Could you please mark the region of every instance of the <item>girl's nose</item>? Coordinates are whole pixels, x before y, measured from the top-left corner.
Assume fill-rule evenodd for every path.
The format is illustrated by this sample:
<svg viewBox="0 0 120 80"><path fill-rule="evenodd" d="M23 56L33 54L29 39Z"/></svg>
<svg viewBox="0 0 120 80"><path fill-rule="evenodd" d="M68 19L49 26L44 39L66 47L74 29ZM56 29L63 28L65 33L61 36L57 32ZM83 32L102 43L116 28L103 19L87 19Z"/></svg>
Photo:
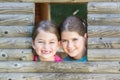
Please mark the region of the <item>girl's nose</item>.
<svg viewBox="0 0 120 80"><path fill-rule="evenodd" d="M73 47L73 43L71 42L72 41L68 42L68 48L72 48Z"/></svg>
<svg viewBox="0 0 120 80"><path fill-rule="evenodd" d="M49 48L49 44L45 43L44 45L44 49L48 49Z"/></svg>

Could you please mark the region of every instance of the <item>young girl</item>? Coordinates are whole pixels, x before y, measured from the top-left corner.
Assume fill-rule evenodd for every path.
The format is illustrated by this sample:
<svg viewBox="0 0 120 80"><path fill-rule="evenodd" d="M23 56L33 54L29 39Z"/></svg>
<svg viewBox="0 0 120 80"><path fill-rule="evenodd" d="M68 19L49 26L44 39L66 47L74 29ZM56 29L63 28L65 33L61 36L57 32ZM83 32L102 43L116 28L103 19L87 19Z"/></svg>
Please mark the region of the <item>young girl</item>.
<svg viewBox="0 0 120 80"><path fill-rule="evenodd" d="M47 21L41 21L38 26L37 28L34 28L32 36L32 44L34 55L34 59L32 60L37 61L50 61L61 62L62 60L56 53L60 46L60 40L59 42L60 38L58 30L58 28L53 22L49 21L45 20Z"/></svg>
<svg viewBox="0 0 120 80"><path fill-rule="evenodd" d="M64 58L64 61L73 61L82 62L86 62L87 60L87 55L86 57L87 53L87 25L83 20L76 16L70 16L66 18L63 22L60 27L61 37L61 42L63 49L68 56Z"/></svg>

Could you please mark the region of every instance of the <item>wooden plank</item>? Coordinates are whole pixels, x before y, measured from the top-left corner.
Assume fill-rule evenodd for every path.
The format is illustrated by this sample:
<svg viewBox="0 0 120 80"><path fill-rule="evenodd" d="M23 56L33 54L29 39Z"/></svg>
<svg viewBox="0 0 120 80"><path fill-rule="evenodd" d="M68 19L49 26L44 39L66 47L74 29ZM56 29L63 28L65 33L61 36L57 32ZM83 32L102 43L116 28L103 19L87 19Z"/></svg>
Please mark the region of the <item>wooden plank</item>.
<svg viewBox="0 0 120 80"><path fill-rule="evenodd" d="M1 2L0 5L0 14L34 14L34 7L35 9L34 3L22 3L10 2L12 3L8 2L4 3L5 2Z"/></svg>
<svg viewBox="0 0 120 80"><path fill-rule="evenodd" d="M120 0L87 0L87 2L120 2Z"/></svg>
<svg viewBox="0 0 120 80"><path fill-rule="evenodd" d="M0 14L0 26L20 26L18 25L23 26L28 26L32 25L33 27L34 21L34 14L26 14L28 15L20 14L12 14L14 15L10 14L12 15Z"/></svg>
<svg viewBox="0 0 120 80"><path fill-rule="evenodd" d="M115 13L119 14L120 12L120 2L89 2L87 6L88 12L89 13L95 13L93 14L97 13L95 14L99 13L97 14L103 13L112 14L110 13L114 14L113 13L117 14Z"/></svg>
<svg viewBox="0 0 120 80"><path fill-rule="evenodd" d="M102 62L64 62L60 63L62 62L57 63L53 62L39 62L23 61L25 62L21 61L0 61L0 72L8 72L6 73L13 72L24 72L28 73L33 72L38 73L42 72L43 73L48 72L46 73L52 72L56 72L56 73L60 72L65 73L69 72L74 73L72 72L77 73L119 73L120 75L120 62L118 61L113 61L115 62L110 61Z"/></svg>
<svg viewBox="0 0 120 80"><path fill-rule="evenodd" d="M118 38L104 37L96 37L94 38L88 38L88 48L100 48L104 49L105 47L105 49L110 48L120 48L120 38L118 36Z"/></svg>
<svg viewBox="0 0 120 80"><path fill-rule="evenodd" d="M88 36L91 37L120 37L120 26L99 26L89 25L88 28Z"/></svg>
<svg viewBox="0 0 120 80"><path fill-rule="evenodd" d="M48 3L36 3L35 6L35 26L38 26L38 23L42 20L50 20L50 4Z"/></svg>
<svg viewBox="0 0 120 80"><path fill-rule="evenodd" d="M0 49L0 60L3 61L8 61L13 60L16 61L14 60L19 61L32 61L33 60L33 56L32 49ZM57 50L57 54L62 58L63 58L67 55L62 51L61 53L60 49L58 52Z"/></svg>
<svg viewBox="0 0 120 80"><path fill-rule="evenodd" d="M7 0L3 1L5 0L0 0L0 2L33 2L40 3L51 2L55 3L62 2L66 3L64 2L86 2L88 0Z"/></svg>
<svg viewBox="0 0 120 80"><path fill-rule="evenodd" d="M26 61L31 60L32 61L33 60L33 56L32 51L31 49L0 49L0 60L14 60L19 61L17 60L24 61L22 60Z"/></svg>
<svg viewBox="0 0 120 80"><path fill-rule="evenodd" d="M33 26L0 26L0 37L31 37L32 35Z"/></svg>
<svg viewBox="0 0 120 80"><path fill-rule="evenodd" d="M110 25L119 26L120 24L120 14L88 14L88 18L87 22L88 20L88 25Z"/></svg>
<svg viewBox="0 0 120 80"><path fill-rule="evenodd" d="M120 0L0 0L0 2L31 2L42 3L46 2L53 3L66 3L71 2L72 3L85 2L119 2Z"/></svg>
<svg viewBox="0 0 120 80"><path fill-rule="evenodd" d="M1 49L5 49L10 48L11 49L15 49L20 48L18 49L22 48L21 49L31 48L31 38L29 37L19 37L9 38L5 37L7 38L0 38L0 47Z"/></svg>
<svg viewBox="0 0 120 80"><path fill-rule="evenodd" d="M120 76L119 74L94 74L80 73L0 73L0 79L3 80L119 80Z"/></svg>
<svg viewBox="0 0 120 80"><path fill-rule="evenodd" d="M88 61L120 61L120 49L88 49L88 55L87 53L88 59Z"/></svg>

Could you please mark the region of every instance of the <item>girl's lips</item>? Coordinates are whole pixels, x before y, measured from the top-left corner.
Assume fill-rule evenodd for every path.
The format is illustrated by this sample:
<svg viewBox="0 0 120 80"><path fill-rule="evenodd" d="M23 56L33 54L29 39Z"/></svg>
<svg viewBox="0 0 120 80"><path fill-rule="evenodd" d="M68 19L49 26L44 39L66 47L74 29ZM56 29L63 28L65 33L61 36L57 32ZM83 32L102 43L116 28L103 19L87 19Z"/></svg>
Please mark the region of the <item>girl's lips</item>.
<svg viewBox="0 0 120 80"><path fill-rule="evenodd" d="M43 50L42 53L45 54L50 54L51 52L52 51Z"/></svg>

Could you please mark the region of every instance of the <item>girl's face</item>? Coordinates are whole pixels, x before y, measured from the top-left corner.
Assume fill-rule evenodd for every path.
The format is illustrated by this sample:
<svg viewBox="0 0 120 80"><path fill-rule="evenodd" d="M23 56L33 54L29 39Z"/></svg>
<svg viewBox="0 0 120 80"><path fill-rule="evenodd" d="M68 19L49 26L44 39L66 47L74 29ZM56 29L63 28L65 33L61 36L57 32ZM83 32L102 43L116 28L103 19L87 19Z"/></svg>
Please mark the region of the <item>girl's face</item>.
<svg viewBox="0 0 120 80"><path fill-rule="evenodd" d="M46 60L49 61L54 61L54 56L56 53L56 52L59 48L60 44L59 43L56 35L52 33L41 30L37 36L36 37L32 44L33 47L37 54L39 55L40 59Z"/></svg>
<svg viewBox="0 0 120 80"><path fill-rule="evenodd" d="M61 42L63 49L69 56L75 58L73 59L78 59L82 58L86 51L86 42L87 36L85 33L84 37L79 35L77 32L65 31L64 30L61 34L61 38L62 38Z"/></svg>

